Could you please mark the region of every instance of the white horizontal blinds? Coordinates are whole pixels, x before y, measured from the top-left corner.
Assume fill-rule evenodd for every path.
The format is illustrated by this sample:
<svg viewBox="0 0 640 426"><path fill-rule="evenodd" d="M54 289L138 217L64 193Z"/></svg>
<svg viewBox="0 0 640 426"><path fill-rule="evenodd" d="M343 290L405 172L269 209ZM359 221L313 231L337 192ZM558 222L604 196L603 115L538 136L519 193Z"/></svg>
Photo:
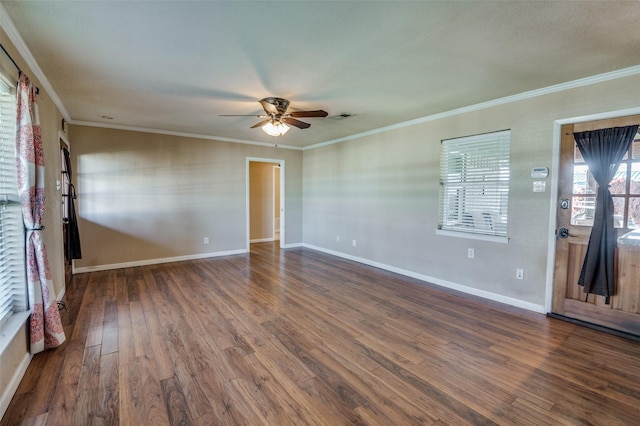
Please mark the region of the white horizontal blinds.
<svg viewBox="0 0 640 426"><path fill-rule="evenodd" d="M2 208L0 222L0 326L11 315L15 312L21 312L26 310L26 289L24 255L24 229L20 207L14 204L13 206Z"/></svg>
<svg viewBox="0 0 640 426"><path fill-rule="evenodd" d="M26 297L26 288L24 258L24 228L17 190L17 181L15 147L16 123L16 104L15 89L0 79L0 328L13 313L27 310Z"/></svg>
<svg viewBox="0 0 640 426"><path fill-rule="evenodd" d="M506 236L510 164L510 130L442 141L440 163L441 167L440 210L440 229L498 236Z"/></svg>

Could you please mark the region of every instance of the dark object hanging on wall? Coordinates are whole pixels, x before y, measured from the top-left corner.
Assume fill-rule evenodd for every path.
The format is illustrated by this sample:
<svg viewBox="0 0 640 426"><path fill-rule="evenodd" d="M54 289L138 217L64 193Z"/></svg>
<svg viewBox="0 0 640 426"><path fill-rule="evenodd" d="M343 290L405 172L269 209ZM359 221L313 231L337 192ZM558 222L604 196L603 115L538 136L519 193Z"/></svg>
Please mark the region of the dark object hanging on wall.
<svg viewBox="0 0 640 426"><path fill-rule="evenodd" d="M594 221L589 240L586 254L577 285L584 286L584 293L605 296L605 303L609 305L610 297L615 295L615 284L614 277L615 261L616 233L613 222L614 208L613 199L608 186L615 174L624 155L628 150L638 130L638 125L623 127L619 127L574 133L574 138L577 146L598 185Z"/></svg>
<svg viewBox="0 0 640 426"><path fill-rule="evenodd" d="M75 199L77 198L74 185L70 182L72 177L70 155L68 149L62 148L65 164L65 171L67 175L67 186L66 191L67 201L66 206L67 210L66 215L67 221L66 228L65 255L66 261L70 264L73 259L82 259L80 238L75 207Z"/></svg>

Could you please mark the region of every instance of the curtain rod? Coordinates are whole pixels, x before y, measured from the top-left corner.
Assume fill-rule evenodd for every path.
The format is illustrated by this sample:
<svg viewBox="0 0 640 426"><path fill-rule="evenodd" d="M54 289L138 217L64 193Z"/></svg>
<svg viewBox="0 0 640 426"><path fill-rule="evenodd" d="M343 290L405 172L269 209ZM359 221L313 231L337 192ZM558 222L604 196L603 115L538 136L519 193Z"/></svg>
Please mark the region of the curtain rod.
<svg viewBox="0 0 640 426"><path fill-rule="evenodd" d="M5 55L11 62L18 71L20 73L22 73L22 71L15 61L7 51L1 43L0 44L0 48ZM36 94L39 94L39 89L40 88L36 87Z"/></svg>

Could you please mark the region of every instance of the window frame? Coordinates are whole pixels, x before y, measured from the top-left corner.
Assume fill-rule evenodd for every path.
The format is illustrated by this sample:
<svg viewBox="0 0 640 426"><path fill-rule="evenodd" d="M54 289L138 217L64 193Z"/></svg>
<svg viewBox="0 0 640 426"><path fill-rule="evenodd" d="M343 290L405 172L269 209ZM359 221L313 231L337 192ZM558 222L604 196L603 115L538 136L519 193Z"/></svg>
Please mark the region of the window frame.
<svg viewBox="0 0 640 426"><path fill-rule="evenodd" d="M633 231L640 228L640 222L634 227L630 227L629 224L631 212L631 199L636 199L640 198L640 190L636 185L637 192L632 192L632 184L634 175L633 166L634 165L640 166L640 131L637 132L625 156L621 162L618 170L626 169L625 174L624 193L616 193L612 191L612 195L615 205L616 199L624 199L624 208L621 228L620 226L615 229L620 229L626 232Z"/></svg>
<svg viewBox="0 0 640 426"><path fill-rule="evenodd" d="M595 201L598 186L590 172L587 165L581 155L578 148L574 144L574 149L572 167L573 185L571 197L571 225L591 228L593 224L593 215L589 216L587 220L580 223L575 211L585 207L585 203L591 203L595 207ZM631 185L633 177L633 165L640 165L640 130L635 137L624 157L620 163L617 174L624 173L625 179L623 186L624 192L617 192L612 189L611 194L615 204L617 200L624 200L624 208L622 218L618 221L614 220L614 225L618 235L640 229L640 223L635 227L629 227L630 204L632 199L636 199L640 198L640 192L631 192ZM590 192L579 192L576 188L576 167L584 168L584 172L577 173L585 173L583 187L590 188ZM615 176L610 183L610 185L616 180ZM619 222L622 226L617 226ZM586 202L584 199L590 199Z"/></svg>
<svg viewBox="0 0 640 426"><path fill-rule="evenodd" d="M16 106L17 102L16 88L8 82L8 78L0 74L0 211L0 241L3 245L0 249L0 298L0 316L0 354L4 351L22 327L30 314L28 308L25 257L24 227L18 193L17 182L17 172L14 168L16 163L15 138ZM7 128L6 123L11 123Z"/></svg>
<svg viewBox="0 0 640 426"><path fill-rule="evenodd" d="M450 139L441 140L440 159L439 217L436 234L504 243L508 243L508 211L511 169L510 147L511 129Z"/></svg>

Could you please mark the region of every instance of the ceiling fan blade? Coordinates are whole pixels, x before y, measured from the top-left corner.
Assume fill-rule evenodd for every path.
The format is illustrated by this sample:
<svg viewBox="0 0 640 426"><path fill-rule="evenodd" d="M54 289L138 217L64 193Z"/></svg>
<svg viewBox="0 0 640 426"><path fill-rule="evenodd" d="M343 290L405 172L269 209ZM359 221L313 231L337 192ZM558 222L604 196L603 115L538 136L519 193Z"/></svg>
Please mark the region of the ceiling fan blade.
<svg viewBox="0 0 640 426"><path fill-rule="evenodd" d="M267 117L263 114L261 115L251 114L247 115L229 114L221 114L217 116L224 117L241 117L245 116L248 117L254 117L263 118Z"/></svg>
<svg viewBox="0 0 640 426"><path fill-rule="evenodd" d="M256 124L250 127L252 128L256 128L261 127L270 122L271 120L272 119L268 119L261 121Z"/></svg>
<svg viewBox="0 0 640 426"><path fill-rule="evenodd" d="M305 129L310 127L310 124L308 123L303 122L294 118L289 117L285 117L281 120L285 123L289 125L294 126L301 129Z"/></svg>
<svg viewBox="0 0 640 426"><path fill-rule="evenodd" d="M326 111L322 110L314 110L312 111L297 111L289 113L288 115L292 117L325 117L329 114Z"/></svg>

